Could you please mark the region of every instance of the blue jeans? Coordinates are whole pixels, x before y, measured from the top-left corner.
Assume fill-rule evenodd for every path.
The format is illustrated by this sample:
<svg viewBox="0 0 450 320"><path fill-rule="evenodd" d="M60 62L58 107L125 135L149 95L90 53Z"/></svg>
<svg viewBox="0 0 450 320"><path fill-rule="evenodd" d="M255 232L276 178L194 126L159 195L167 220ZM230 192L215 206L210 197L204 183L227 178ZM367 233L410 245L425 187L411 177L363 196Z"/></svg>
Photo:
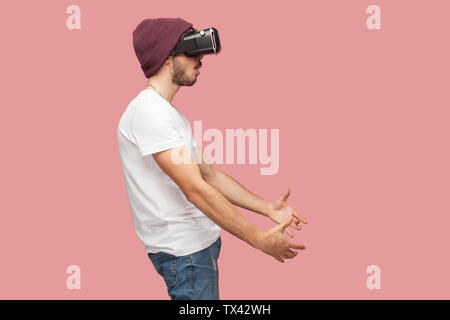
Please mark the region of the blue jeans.
<svg viewBox="0 0 450 320"><path fill-rule="evenodd" d="M162 276L167 286L169 296L173 300L219 300L218 276L218 268L217 261L221 247L221 238L219 237L213 244L206 248L189 255L181 256L175 256L164 252L152 253L147 253L158 274Z"/></svg>

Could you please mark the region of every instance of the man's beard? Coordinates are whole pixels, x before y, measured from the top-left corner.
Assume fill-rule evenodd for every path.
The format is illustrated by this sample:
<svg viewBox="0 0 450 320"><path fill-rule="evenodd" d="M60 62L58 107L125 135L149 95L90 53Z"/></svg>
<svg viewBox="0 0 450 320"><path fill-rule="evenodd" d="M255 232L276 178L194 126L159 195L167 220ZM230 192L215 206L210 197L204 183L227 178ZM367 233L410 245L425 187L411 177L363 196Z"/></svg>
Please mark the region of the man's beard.
<svg viewBox="0 0 450 320"><path fill-rule="evenodd" d="M173 61L173 75L172 82L180 86L190 86L194 85L197 80L197 77L189 78L186 73L181 64L177 63L175 59Z"/></svg>

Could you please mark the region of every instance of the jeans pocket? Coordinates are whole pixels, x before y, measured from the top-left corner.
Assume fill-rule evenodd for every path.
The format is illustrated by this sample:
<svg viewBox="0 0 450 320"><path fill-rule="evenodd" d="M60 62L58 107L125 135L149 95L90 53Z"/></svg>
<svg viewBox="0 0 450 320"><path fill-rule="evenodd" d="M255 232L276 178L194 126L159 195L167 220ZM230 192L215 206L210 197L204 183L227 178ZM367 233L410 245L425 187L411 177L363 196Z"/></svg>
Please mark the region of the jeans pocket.
<svg viewBox="0 0 450 320"><path fill-rule="evenodd" d="M160 253L149 255L149 257L153 264L158 274L163 277L169 291L175 285L177 280L176 263L176 256L165 253L160 252Z"/></svg>

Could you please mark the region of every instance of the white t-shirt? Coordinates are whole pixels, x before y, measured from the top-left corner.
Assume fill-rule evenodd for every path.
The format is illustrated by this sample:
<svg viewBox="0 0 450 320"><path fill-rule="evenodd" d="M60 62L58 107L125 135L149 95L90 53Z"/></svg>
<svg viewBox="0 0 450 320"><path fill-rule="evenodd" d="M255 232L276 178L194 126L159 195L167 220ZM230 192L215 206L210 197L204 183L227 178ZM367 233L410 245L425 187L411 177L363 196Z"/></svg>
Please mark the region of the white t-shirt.
<svg viewBox="0 0 450 320"><path fill-rule="evenodd" d="M220 234L220 228L202 212L190 202L186 198L184 194L178 186L158 165L151 154L180 146L185 146L187 150L193 154L193 148L197 146L192 134L189 122L184 115L156 92L150 89L143 89L130 103L120 119L117 132L121 163L128 199L136 233L145 246L146 252L154 253L162 251L177 256L187 255L206 248L216 241Z"/></svg>

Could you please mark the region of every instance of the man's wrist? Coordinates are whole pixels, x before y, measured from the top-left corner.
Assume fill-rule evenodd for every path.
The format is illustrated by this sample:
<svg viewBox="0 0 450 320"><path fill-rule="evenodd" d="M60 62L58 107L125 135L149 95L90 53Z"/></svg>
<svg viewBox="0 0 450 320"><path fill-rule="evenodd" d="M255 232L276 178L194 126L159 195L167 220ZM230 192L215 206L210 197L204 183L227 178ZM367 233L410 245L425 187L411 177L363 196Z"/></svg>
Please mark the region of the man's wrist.
<svg viewBox="0 0 450 320"><path fill-rule="evenodd" d="M264 201L266 202L264 208L263 213L266 217L271 218L271 216L273 209L273 202L268 201Z"/></svg>
<svg viewBox="0 0 450 320"><path fill-rule="evenodd" d="M257 249L261 249L262 240L266 232L256 227L254 227L254 231L252 232L252 236L249 240L249 244L255 248Z"/></svg>

